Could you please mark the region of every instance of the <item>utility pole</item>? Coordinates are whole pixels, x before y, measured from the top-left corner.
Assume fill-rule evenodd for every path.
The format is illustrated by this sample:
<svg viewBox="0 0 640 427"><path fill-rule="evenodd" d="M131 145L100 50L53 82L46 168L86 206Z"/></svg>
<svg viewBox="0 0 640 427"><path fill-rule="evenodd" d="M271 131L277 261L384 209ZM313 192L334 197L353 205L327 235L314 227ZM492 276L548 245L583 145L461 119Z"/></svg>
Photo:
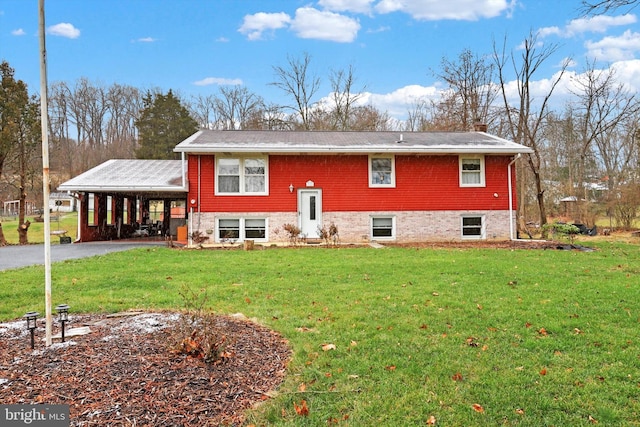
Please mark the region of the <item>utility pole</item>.
<svg viewBox="0 0 640 427"><path fill-rule="evenodd" d="M46 346L52 345L52 330L51 275L51 240L50 227L49 194L49 185L50 181L49 172L48 120L46 51L45 40L45 21L44 0L38 0L39 14L40 63L41 119L42 151L43 172L42 176L43 190L44 228L45 274L45 302L46 324L45 335L46 333Z"/></svg>

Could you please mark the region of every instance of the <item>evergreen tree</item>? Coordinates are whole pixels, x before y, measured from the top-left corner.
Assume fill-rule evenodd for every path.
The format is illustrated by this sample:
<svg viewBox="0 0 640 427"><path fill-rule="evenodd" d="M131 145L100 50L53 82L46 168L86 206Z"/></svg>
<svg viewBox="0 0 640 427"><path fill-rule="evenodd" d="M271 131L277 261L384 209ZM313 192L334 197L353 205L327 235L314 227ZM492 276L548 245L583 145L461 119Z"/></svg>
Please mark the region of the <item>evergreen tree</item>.
<svg viewBox="0 0 640 427"><path fill-rule="evenodd" d="M195 119L191 117L187 108L183 106L178 98L169 90L168 94L157 93L153 94L148 91L143 100L143 108L139 118L135 124L138 129L139 143L135 156L139 159L180 159L179 154L172 152L175 146L198 130L198 125Z"/></svg>

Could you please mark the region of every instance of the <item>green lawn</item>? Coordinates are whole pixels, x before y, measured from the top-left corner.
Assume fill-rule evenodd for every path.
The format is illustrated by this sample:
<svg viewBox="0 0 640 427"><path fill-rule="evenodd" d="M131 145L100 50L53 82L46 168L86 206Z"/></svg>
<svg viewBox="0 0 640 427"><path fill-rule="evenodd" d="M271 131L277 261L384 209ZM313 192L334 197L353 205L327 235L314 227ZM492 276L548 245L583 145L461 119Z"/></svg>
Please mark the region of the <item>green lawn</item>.
<svg viewBox="0 0 640 427"><path fill-rule="evenodd" d="M179 293L184 286L208 292L211 309L221 314L240 312L284 334L294 352L287 378L276 397L248 414L249 425L296 425L407 426L426 425L430 419L442 426L508 425L537 426L640 425L640 342L638 337L640 314L640 245L598 241L594 252L544 250L365 248L292 248L249 251L233 250L178 250L166 248L140 249L83 260L74 260L52 265L53 304L68 303L72 312L111 312L131 308L172 309L184 306ZM43 267L0 272L0 320L18 318L31 309L44 312ZM299 417L293 407L307 401L309 417ZM333 344L335 349L324 351L325 344Z"/></svg>
<svg viewBox="0 0 640 427"><path fill-rule="evenodd" d="M58 214L54 213L51 214L50 231L55 232L62 230L68 231L66 235L71 237L72 241L76 239L77 233L77 212L71 213L62 213ZM0 220L5 238L9 244L18 244L18 222L16 218L7 218L1 217ZM31 222L28 233L29 243L44 243L44 222L36 222L35 216L31 215L25 218ZM59 242L59 236L55 234L51 236L52 245Z"/></svg>

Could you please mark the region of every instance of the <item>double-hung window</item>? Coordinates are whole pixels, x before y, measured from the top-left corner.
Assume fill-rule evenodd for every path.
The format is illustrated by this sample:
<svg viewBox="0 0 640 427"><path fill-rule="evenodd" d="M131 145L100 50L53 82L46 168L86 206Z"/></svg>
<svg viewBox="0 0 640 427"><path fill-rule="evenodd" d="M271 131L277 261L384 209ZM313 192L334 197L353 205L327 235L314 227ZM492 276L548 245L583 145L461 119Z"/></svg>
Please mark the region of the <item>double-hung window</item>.
<svg viewBox="0 0 640 427"><path fill-rule="evenodd" d="M235 218L219 218L217 222L217 241L223 242L228 241L243 241L246 239L261 241L266 241L267 234L266 230L267 222L266 218L253 218L237 217Z"/></svg>
<svg viewBox="0 0 640 427"><path fill-rule="evenodd" d="M390 155L386 156L374 155L369 156L369 187L395 187L395 161L394 156Z"/></svg>
<svg viewBox="0 0 640 427"><path fill-rule="evenodd" d="M460 187L485 187L485 172L484 157L479 156L479 157L459 157L460 181Z"/></svg>
<svg viewBox="0 0 640 427"><path fill-rule="evenodd" d="M376 216L371 218L371 237L373 240L380 239L387 239L387 240L395 238L395 218L392 216Z"/></svg>
<svg viewBox="0 0 640 427"><path fill-rule="evenodd" d="M216 176L216 194L267 194L267 188L268 166L266 157L257 156L255 157L220 157L217 159Z"/></svg>
<svg viewBox="0 0 640 427"><path fill-rule="evenodd" d="M461 217L462 233L462 239L484 239L485 237L484 217L481 215L465 215Z"/></svg>

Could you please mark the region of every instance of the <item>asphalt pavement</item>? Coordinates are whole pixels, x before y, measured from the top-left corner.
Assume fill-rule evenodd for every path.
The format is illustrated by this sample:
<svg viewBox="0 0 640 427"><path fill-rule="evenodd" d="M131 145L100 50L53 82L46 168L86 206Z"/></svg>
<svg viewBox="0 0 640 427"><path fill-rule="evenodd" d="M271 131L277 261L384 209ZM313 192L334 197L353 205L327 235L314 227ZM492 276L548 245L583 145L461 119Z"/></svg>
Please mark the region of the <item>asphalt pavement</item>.
<svg viewBox="0 0 640 427"><path fill-rule="evenodd" d="M51 263L74 259L89 257L107 254L113 252L124 251L139 247L156 246L164 246L167 242L161 241L129 240L131 241L125 241L91 242L84 243L60 244L51 245ZM12 245L0 247L0 271L36 265L44 265L44 259L45 257L43 244L34 244L32 245Z"/></svg>

